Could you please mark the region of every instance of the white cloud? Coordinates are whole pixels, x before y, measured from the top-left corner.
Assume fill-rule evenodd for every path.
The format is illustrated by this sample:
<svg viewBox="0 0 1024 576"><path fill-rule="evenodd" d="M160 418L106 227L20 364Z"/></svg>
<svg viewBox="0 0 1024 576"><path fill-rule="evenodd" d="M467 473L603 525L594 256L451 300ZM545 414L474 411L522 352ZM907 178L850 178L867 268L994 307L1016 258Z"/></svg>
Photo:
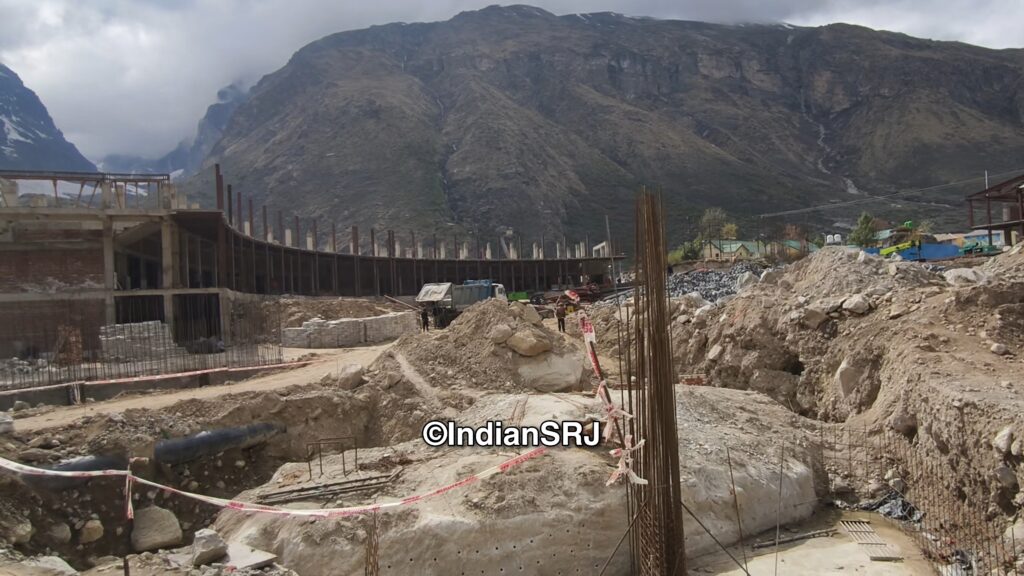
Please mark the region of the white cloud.
<svg viewBox="0 0 1024 576"><path fill-rule="evenodd" d="M251 82L283 65L296 49L329 33L395 21L426 21L447 19L459 11L483 7L494 0L445 0L425 3L403 0L366 3L347 0L0 0L0 60L16 71L30 88L38 93L67 137L92 159L112 152L159 156L189 136L218 89L235 81ZM759 0L590 0L538 0L534 3L557 14L609 10L634 15L726 22L745 21L787 21L808 26L843 21L938 39L956 39L992 47L1024 46L1020 24L1024 19L1024 3L1019 0L950 0L940 3L923 0L785 0L769 4Z"/></svg>

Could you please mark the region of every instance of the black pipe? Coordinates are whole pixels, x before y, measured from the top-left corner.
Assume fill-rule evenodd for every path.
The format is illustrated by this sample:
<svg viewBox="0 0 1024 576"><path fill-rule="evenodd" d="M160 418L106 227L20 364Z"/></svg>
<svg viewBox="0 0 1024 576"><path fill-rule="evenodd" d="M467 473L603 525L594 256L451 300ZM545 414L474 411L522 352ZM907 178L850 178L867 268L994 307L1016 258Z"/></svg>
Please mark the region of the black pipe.
<svg viewBox="0 0 1024 576"><path fill-rule="evenodd" d="M113 470L126 470L128 459L121 455L100 455L96 456L87 456L61 462L46 468L52 470L66 472ZM30 476L25 477L27 481L49 489L60 490L75 486L93 478L74 478L50 476Z"/></svg>
<svg viewBox="0 0 1024 576"><path fill-rule="evenodd" d="M286 429L282 425L271 423L257 423L251 425L207 431L191 436L160 441L155 445L154 458L159 464L180 464L211 456L233 448L243 449L265 442Z"/></svg>

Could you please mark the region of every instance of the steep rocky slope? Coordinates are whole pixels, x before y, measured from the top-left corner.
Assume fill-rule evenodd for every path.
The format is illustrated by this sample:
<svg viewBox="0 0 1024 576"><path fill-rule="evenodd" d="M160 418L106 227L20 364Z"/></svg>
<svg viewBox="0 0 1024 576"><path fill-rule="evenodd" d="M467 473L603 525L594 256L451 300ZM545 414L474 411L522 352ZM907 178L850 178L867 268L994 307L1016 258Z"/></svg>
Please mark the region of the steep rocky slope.
<svg viewBox="0 0 1024 576"><path fill-rule="evenodd" d="M47 110L36 94L26 86L13 70L0 63L0 169L17 170L95 171L94 165L81 155L74 145L68 142L54 123Z"/></svg>
<svg viewBox="0 0 1024 576"><path fill-rule="evenodd" d="M695 211L714 204L744 215L943 182L1017 167L1024 140L1024 52L923 40L846 25L804 28L781 25L731 26L631 18L608 13L558 16L523 5L461 13L447 22L389 25L331 35L300 49L285 67L263 78L233 116L192 187L210 193L212 164L219 161L237 188L274 208L342 223L427 231L446 222L493 237L507 226L528 234L602 235L605 212L624 233L630 227L621 208L640 184L663 186L675 237L693 233ZM923 204L958 199L962 189L901 200L919 218Z"/></svg>

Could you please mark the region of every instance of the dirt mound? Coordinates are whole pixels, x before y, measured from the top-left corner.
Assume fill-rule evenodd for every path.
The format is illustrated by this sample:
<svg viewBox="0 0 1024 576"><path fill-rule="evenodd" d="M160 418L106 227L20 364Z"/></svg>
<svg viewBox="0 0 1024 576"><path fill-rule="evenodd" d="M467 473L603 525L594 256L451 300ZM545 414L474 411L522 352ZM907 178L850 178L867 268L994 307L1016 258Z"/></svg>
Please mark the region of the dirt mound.
<svg viewBox="0 0 1024 576"><path fill-rule="evenodd" d="M1010 481L1004 467L1012 469L1009 478L1024 477L1019 458L983 449L1004 426L1024 431L1024 398L1017 392L1024 344L1024 284L1016 280L1014 255L1003 255L981 266L987 277L952 283L925 264L886 260L843 249L825 249L764 279L708 313L672 325L678 371L704 373L713 386L762 391L793 411L869 432L868 436L890 429L905 437L922 456L933 460L937 469L948 470L960 485L971 488L961 498L972 508L989 517L1015 513L1024 500L1016 480ZM944 482L943 478L921 477L918 482Z"/></svg>
<svg viewBox="0 0 1024 576"><path fill-rule="evenodd" d="M284 327L300 327L304 322L317 318L332 320L347 318L365 318L383 315L393 312L407 311L409 309L385 300L373 300L354 298L314 297L304 297L286 296L276 300L267 301L262 305L281 315L282 322Z"/></svg>
<svg viewBox="0 0 1024 576"><path fill-rule="evenodd" d="M398 340L391 351L402 356L430 383L443 388L460 387L487 390L519 390L558 391L578 388L583 376L586 359L582 348L571 339L545 327L536 311L530 306L491 299L473 305L458 317L447 329L405 336Z"/></svg>

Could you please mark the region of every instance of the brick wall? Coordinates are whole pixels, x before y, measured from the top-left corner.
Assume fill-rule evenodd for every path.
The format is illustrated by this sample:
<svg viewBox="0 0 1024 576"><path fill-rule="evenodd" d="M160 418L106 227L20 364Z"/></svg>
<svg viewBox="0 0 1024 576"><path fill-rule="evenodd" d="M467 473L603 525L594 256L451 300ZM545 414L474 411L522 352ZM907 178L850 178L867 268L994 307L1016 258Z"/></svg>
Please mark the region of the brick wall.
<svg viewBox="0 0 1024 576"><path fill-rule="evenodd" d="M42 247L0 252L0 292L11 293L65 291L86 288L102 288L104 283L103 272L103 256L102 247L67 249L53 249Z"/></svg>

